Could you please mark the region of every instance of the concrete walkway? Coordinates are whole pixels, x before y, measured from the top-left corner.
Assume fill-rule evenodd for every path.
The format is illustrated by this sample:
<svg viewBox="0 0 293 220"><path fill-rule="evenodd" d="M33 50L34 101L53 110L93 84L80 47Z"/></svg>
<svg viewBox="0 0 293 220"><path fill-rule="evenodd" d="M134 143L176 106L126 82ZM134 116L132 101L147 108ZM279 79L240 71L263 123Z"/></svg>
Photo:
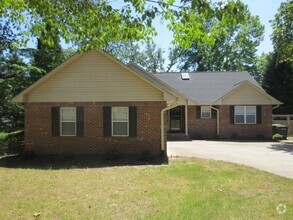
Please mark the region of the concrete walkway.
<svg viewBox="0 0 293 220"><path fill-rule="evenodd" d="M265 142L247 142L225 141L197 141L173 142L167 142L167 152L168 156L174 156L193 157L214 159L242 164L289 178L293 178L293 143Z"/></svg>

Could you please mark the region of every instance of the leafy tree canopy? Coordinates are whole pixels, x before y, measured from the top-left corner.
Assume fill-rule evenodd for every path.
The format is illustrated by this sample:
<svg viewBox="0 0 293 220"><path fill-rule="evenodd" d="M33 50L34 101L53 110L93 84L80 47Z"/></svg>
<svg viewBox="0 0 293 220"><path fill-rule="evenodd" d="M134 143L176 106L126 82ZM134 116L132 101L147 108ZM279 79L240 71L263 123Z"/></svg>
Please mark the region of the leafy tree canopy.
<svg viewBox="0 0 293 220"><path fill-rule="evenodd" d="M263 38L264 28L260 23L258 16L252 16L249 11L247 6L242 3L238 2L237 5L238 8L243 8L245 23L240 23L228 26L223 25L223 23L213 17L203 22L203 23L208 31L213 34L214 44L208 44L204 42L194 41L188 49L177 47L169 54L170 63L168 69L177 64L177 68L181 71L225 71L246 70L255 75L257 71L256 62L257 58L256 54L258 45L259 45Z"/></svg>
<svg viewBox="0 0 293 220"><path fill-rule="evenodd" d="M168 24L168 28L174 33L174 43L178 44L183 47L190 47L190 42L199 41L214 44L214 36L217 31L208 29L204 24L205 19L215 18L223 24L229 26L243 21L243 8L236 5L241 0L232 0L227 2L219 1L212 3L207 0L181 0L177 6L174 0L122 0L118 2L103 0L78 0L74 1L70 0L55 1L49 0L0 0L0 16L5 19L21 34L23 43L24 43L33 36L40 36L42 33L47 34L46 25L49 24L52 29L57 30L59 35L68 43L72 43L80 48L84 50L96 47L101 48L105 46L110 42L124 42L130 40L142 40L149 41L156 32L152 26L152 22L155 17L165 20ZM50 45L54 43L54 33L50 33L46 39Z"/></svg>
<svg viewBox="0 0 293 220"><path fill-rule="evenodd" d="M273 32L271 38L273 42L275 51L279 53L280 57L279 61L281 62L285 61L289 61L293 62L293 2L292 0L288 0L285 2L281 3L279 10L278 8L278 12L275 16L275 18L272 22Z"/></svg>

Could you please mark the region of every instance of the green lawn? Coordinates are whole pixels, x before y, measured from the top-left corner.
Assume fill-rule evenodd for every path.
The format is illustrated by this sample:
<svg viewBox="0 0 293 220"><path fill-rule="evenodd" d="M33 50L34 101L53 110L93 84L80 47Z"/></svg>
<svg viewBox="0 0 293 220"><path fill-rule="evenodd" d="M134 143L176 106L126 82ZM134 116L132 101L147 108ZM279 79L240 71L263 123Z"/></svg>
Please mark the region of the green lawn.
<svg viewBox="0 0 293 220"><path fill-rule="evenodd" d="M293 219L293 180L285 178L243 166L229 163L200 159L172 159L169 165L129 166L94 168L75 168L53 169L43 167L33 168L16 168L0 167L0 219L132 219ZM285 214L278 214L276 208L278 204L286 204L286 210ZM34 214L40 215L34 218Z"/></svg>

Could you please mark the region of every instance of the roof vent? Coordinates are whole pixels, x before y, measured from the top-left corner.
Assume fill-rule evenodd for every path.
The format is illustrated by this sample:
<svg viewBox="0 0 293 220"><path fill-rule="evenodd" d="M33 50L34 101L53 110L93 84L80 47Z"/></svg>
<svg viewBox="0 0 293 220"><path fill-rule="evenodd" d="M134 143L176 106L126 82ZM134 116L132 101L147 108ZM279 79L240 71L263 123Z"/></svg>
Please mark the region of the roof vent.
<svg viewBox="0 0 293 220"><path fill-rule="evenodd" d="M189 73L181 73L181 76L182 80L190 80L190 78Z"/></svg>

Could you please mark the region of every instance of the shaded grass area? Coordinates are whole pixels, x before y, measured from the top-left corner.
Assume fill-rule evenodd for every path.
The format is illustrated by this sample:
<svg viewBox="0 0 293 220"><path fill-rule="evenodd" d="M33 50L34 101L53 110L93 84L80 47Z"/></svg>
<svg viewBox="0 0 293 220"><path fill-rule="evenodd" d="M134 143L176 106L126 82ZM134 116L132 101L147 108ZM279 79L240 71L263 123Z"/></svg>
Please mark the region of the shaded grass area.
<svg viewBox="0 0 293 220"><path fill-rule="evenodd" d="M72 166L66 169L56 165L48 166L34 164L26 167L19 162L18 166L8 166L8 161L0 163L0 219L34 219L34 214L40 219L293 219L293 180L267 173L243 166L224 162L201 159L189 159L181 158L169 160L169 164L147 165L101 166L89 168L85 166ZM286 205L286 212L281 215L276 210L276 206L281 203Z"/></svg>

